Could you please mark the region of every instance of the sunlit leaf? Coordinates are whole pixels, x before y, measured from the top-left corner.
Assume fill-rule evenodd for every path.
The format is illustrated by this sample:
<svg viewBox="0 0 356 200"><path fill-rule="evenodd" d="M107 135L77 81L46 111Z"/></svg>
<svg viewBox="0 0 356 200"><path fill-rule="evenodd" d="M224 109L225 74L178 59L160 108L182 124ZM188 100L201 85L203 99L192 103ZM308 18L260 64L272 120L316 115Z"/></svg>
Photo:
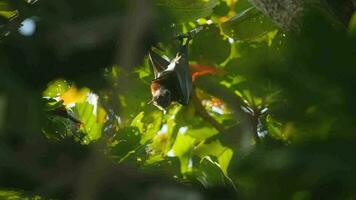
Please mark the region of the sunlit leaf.
<svg viewBox="0 0 356 200"><path fill-rule="evenodd" d="M71 86L67 91L60 96L60 98L64 101L63 103L64 105L68 105L76 103L80 103L86 100L87 96L90 91L88 88L82 88L78 90L75 86Z"/></svg>
<svg viewBox="0 0 356 200"><path fill-rule="evenodd" d="M44 97L48 97L53 98L60 96L65 93L65 92L69 90L70 86L70 85L66 80L60 79L58 79L53 81L48 84L46 90L44 90L43 95Z"/></svg>
<svg viewBox="0 0 356 200"><path fill-rule="evenodd" d="M277 122L273 117L269 116L267 116L266 121L268 130L270 135L273 137L285 140L286 139L288 139L283 135L282 128L282 124Z"/></svg>
<svg viewBox="0 0 356 200"><path fill-rule="evenodd" d="M72 108L77 117L81 122L83 131L87 134L87 140L83 142L87 143L93 140L95 140L99 139L102 133L102 129L104 124L101 119L98 118L98 114L93 105L87 102L76 103L75 107Z"/></svg>
<svg viewBox="0 0 356 200"><path fill-rule="evenodd" d="M0 189L0 199L13 200L40 200L44 198L40 197L42 196L36 195L31 196L25 195L23 191L19 191L11 190L2 189L1 191Z"/></svg>
<svg viewBox="0 0 356 200"><path fill-rule="evenodd" d="M138 129L142 134L144 131L144 125L142 121L142 120L144 116L144 112L140 112L133 120L132 119L131 126L138 128Z"/></svg>
<svg viewBox="0 0 356 200"><path fill-rule="evenodd" d="M150 157L146 160L145 164L148 165L150 165L154 163L158 163L157 162L165 160L165 158L163 156L159 155L151 155L153 156L148 156Z"/></svg>
<svg viewBox="0 0 356 200"><path fill-rule="evenodd" d="M98 108L97 115L97 122L99 123L103 123L105 122L107 117L107 113L105 109L103 107L99 106Z"/></svg>
<svg viewBox="0 0 356 200"><path fill-rule="evenodd" d="M226 147L224 152L223 150L223 153L218 156L218 162L221 169L225 175L226 176L228 176L228 168L233 155L233 151L231 149L227 148Z"/></svg>
<svg viewBox="0 0 356 200"><path fill-rule="evenodd" d="M254 8L249 8L243 12L238 14L227 22L221 25L223 32L230 37L236 40L250 41L255 40L272 31L276 29L275 25L264 15Z"/></svg>
<svg viewBox="0 0 356 200"><path fill-rule="evenodd" d="M220 186L225 185L225 177L218 164L213 161L209 156L205 156L207 157L202 158L199 164L199 170L196 175L197 179L207 188L215 186Z"/></svg>
<svg viewBox="0 0 356 200"><path fill-rule="evenodd" d="M13 17L18 14L18 11L10 7L10 5L6 2L0 2L0 16L2 16L6 18L10 18Z"/></svg>
<svg viewBox="0 0 356 200"><path fill-rule="evenodd" d="M188 135L183 132L180 131L177 136L173 146L171 150L168 152L168 156L173 157L178 157L180 161L181 171L183 174L192 171L193 163L192 157L193 153L193 150L195 139Z"/></svg>
<svg viewBox="0 0 356 200"><path fill-rule="evenodd" d="M143 134L142 135L141 144L145 144L147 141L152 140L159 131L161 129L162 123L162 113L158 111L159 112L154 112L150 113L149 119L150 123L146 126L146 131L141 133Z"/></svg>
<svg viewBox="0 0 356 200"><path fill-rule="evenodd" d="M200 128L194 128L188 129L187 134L192 137L198 140L204 140L213 136L217 134L219 132L212 128L207 127L204 127Z"/></svg>
<svg viewBox="0 0 356 200"><path fill-rule="evenodd" d="M178 21L191 21L195 20L199 18L205 17L209 15L213 12L213 8L217 5L217 0L155 0L156 5L167 11Z"/></svg>
<svg viewBox="0 0 356 200"><path fill-rule="evenodd" d="M206 156L212 156L216 157L218 161L218 165L227 177L227 170L229 166L233 153L233 152L230 148L226 147L223 146L220 142L221 141L214 141L212 142L207 144L203 144L196 147L195 152L198 156L203 158Z"/></svg>

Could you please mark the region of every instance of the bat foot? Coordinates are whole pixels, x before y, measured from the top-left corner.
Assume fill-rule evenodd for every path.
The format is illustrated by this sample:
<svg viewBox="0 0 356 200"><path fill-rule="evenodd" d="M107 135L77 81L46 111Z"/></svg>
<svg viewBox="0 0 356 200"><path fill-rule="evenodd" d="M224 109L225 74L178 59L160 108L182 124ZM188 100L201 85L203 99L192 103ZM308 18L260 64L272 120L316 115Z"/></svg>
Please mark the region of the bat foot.
<svg viewBox="0 0 356 200"><path fill-rule="evenodd" d="M186 39L190 40L198 33L205 28L202 27L204 26L199 26L201 27L198 27L186 33L181 33L175 36L174 38L180 40L182 40L186 38Z"/></svg>

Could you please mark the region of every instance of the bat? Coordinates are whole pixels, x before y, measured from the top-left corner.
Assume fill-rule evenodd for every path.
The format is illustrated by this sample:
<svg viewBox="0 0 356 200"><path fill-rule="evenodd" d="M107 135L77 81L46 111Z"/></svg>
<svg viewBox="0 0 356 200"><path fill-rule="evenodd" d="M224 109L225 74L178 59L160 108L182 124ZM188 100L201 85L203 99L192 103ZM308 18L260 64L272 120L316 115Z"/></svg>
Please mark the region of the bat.
<svg viewBox="0 0 356 200"><path fill-rule="evenodd" d="M177 102L183 105L187 105L189 101L192 91L192 76L189 67L188 50L189 42L194 34L201 30L201 28L199 28L184 34L177 35L175 38L180 40L181 44L175 58L171 59L171 61L168 61L152 50L149 51L149 58L153 67L154 77L151 84L151 89L152 97L151 102L162 111L166 112L169 105L173 102ZM184 38L187 38L185 42L184 43Z"/></svg>

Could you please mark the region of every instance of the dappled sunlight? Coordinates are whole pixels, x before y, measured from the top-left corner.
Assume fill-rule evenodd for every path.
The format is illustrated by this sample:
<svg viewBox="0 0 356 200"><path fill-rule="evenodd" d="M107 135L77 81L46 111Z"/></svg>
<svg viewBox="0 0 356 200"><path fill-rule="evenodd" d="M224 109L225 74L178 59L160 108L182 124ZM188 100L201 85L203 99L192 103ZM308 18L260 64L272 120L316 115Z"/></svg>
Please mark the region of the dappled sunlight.
<svg viewBox="0 0 356 200"><path fill-rule="evenodd" d="M255 0L92 0L88 1L0 0L0 199L190 199L194 200L227 199L293 199L355 199L356 160L353 154L355 145L355 97L356 8L353 0L313 2L294 0L277 1Z"/></svg>

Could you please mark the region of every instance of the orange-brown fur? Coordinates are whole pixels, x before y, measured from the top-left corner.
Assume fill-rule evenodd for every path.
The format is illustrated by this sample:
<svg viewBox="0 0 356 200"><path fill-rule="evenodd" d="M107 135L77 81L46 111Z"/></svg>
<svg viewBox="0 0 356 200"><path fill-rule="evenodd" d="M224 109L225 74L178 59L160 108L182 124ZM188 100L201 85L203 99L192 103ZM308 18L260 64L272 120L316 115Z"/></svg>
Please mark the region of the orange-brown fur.
<svg viewBox="0 0 356 200"><path fill-rule="evenodd" d="M160 84L156 82L152 82L151 85L151 92L153 96L155 93L161 86Z"/></svg>

